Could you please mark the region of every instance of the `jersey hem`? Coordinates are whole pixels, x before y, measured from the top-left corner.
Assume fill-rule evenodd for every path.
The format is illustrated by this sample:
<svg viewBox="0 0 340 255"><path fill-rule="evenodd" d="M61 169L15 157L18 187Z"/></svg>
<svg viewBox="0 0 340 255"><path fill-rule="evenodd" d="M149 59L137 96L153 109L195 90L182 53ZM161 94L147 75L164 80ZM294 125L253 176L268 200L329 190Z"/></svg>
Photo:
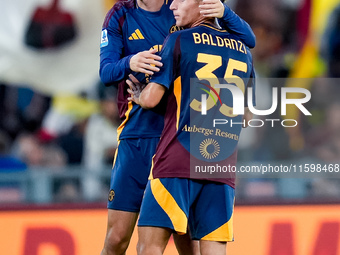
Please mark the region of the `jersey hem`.
<svg viewBox="0 0 340 255"><path fill-rule="evenodd" d="M160 134L158 135L134 135L136 136L124 135L122 137L122 135L118 137L118 140L129 139L147 138L160 138L161 135Z"/></svg>
<svg viewBox="0 0 340 255"><path fill-rule="evenodd" d="M167 173L157 174L153 173L153 176L149 178L150 180L154 179L167 178L179 178L195 180L202 180L211 182L215 182L225 184L229 186L234 189L235 189L235 179L233 178L227 179L229 180L218 178L213 179L203 178L194 178L186 175L181 172L182 173L178 173L170 172L172 173ZM230 181L230 179L233 179L233 181Z"/></svg>
<svg viewBox="0 0 340 255"><path fill-rule="evenodd" d="M122 211L126 212L139 213L140 211L140 209L135 209L127 208L112 206L113 207L107 206L107 209L111 210Z"/></svg>

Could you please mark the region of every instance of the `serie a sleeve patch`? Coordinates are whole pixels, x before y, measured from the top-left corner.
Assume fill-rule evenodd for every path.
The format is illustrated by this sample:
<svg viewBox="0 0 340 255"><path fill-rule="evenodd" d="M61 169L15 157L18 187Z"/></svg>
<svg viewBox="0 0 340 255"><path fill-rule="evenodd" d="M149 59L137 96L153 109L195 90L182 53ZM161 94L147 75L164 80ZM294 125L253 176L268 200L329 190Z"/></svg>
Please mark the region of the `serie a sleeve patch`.
<svg viewBox="0 0 340 255"><path fill-rule="evenodd" d="M100 49L101 48L107 46L109 42L107 34L107 30L106 29L102 30L101 39Z"/></svg>

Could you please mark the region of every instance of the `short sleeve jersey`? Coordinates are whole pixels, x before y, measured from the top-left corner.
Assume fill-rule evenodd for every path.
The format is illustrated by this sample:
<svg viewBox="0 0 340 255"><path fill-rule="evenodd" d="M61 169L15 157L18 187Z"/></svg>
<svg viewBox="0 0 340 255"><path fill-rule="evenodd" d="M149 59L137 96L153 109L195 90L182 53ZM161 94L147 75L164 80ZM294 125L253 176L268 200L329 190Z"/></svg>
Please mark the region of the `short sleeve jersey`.
<svg viewBox="0 0 340 255"><path fill-rule="evenodd" d="M235 186L234 174L228 175L228 178L192 177L192 170L197 166L201 167L218 164L223 165L235 166L237 157L237 146L242 126L243 115L234 115L232 110L233 102L233 95L228 88L218 88L217 84L228 84L242 93L243 98L247 87L254 86L254 73L251 54L249 50L240 40L237 36L203 23L197 27L177 32L167 37L160 54L164 64L160 71L152 77L151 81L165 86L168 90L168 97L164 128L162 135L153 160L153 167L151 173L151 178L176 177L184 178L205 179L225 183L233 187ZM202 97L205 93L206 97L206 115L202 115ZM226 125L214 125L214 119L226 121ZM240 124L230 125L231 122Z"/></svg>

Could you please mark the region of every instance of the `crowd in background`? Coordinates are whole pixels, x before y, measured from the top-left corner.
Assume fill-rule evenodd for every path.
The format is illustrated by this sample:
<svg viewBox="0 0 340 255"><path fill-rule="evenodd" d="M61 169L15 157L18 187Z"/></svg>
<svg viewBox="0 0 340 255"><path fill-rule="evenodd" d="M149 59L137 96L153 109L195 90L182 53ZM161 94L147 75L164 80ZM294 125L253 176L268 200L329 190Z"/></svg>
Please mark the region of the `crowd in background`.
<svg viewBox="0 0 340 255"><path fill-rule="evenodd" d="M81 98L63 97L57 99L42 95L29 89L4 85L0 85L2 98L0 107L2 114L0 125L0 171L13 172L34 169L51 169L55 171L62 171L68 166L81 166L84 170L95 171L100 171L112 165L113 156L117 146L117 128L120 122L116 103L116 89L112 87L106 87L99 81L94 87L93 91L83 94ZM94 174L84 178L82 182L72 180L54 183L55 200L68 201L81 200L82 195L89 200L104 200L108 189L107 183L100 180ZM58 102L59 99L64 106L68 104L67 111L59 111Z"/></svg>
<svg viewBox="0 0 340 255"><path fill-rule="evenodd" d="M311 92L312 98L305 106L313 116L298 115L299 126L290 130L280 125L243 129L239 149L239 164L250 164L254 162L279 162L298 159L313 160L327 164L340 162L340 88L338 84L340 75L340 9L340 5L334 9L328 20L313 63L301 61L303 54L312 54L310 50L304 50L310 38L310 30L309 26L310 12L308 5L312 1L239 0L229 2L235 11L250 24L257 38L256 46L252 51L257 77L257 107L268 109L271 104L272 87L281 88L287 86L291 78L298 78L297 71L304 64L306 69L313 69L312 75L300 77L312 79L305 79L300 83ZM117 128L120 122L117 109L114 87L106 87L98 81L92 89L77 95L67 95L47 96L31 89L28 83L18 87L7 84L0 85L0 173L13 172L20 173L34 169L49 169L53 171L64 171L69 166L82 166L76 169L87 169L84 173L95 173L84 175L83 180L75 179L56 181L53 185L54 201L106 201L108 189L108 179L101 178L99 171L110 171L117 142ZM336 178L308 178L307 174L304 178L245 178L239 179L237 196L241 199L268 199L273 198L304 199L312 197L321 198L338 198L340 194L340 172ZM281 119L280 112L276 111L271 118ZM0 192L7 184L0 181Z"/></svg>

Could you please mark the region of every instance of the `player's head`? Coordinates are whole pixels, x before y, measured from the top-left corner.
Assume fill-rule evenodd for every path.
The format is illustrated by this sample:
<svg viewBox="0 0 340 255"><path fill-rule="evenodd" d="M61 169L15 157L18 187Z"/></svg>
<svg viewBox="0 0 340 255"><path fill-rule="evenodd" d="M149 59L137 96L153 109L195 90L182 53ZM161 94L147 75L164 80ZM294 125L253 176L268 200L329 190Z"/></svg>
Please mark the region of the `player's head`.
<svg viewBox="0 0 340 255"><path fill-rule="evenodd" d="M200 22L206 19L200 14L200 10L199 5L201 4L202 0L173 0L172 4L171 4L170 8L173 12L174 16L176 20L176 25L182 27L191 27L198 23L202 23Z"/></svg>

